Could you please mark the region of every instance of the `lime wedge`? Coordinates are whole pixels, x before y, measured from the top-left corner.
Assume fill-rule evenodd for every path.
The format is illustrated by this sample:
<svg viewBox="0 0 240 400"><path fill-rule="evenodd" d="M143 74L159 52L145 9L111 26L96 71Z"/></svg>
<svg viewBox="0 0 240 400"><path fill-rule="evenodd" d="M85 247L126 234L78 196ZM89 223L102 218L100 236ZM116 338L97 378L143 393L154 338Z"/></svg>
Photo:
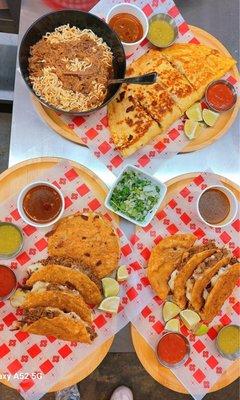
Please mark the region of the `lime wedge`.
<svg viewBox="0 0 240 400"><path fill-rule="evenodd" d="M180 317L182 321L187 328L191 330L193 330L200 321L200 318L198 314L194 311L186 309L180 312Z"/></svg>
<svg viewBox="0 0 240 400"><path fill-rule="evenodd" d="M128 274L127 267L124 265L123 265L119 267L117 271L117 280L118 282L122 282L128 279Z"/></svg>
<svg viewBox="0 0 240 400"><path fill-rule="evenodd" d="M214 125L219 117L219 113L217 113L208 109L204 109L203 112L203 119L206 124L211 127Z"/></svg>
<svg viewBox="0 0 240 400"><path fill-rule="evenodd" d="M117 313L119 307L120 299L120 298L116 296L111 296L113 297L108 297L104 299L101 303L98 308L103 311L111 313Z"/></svg>
<svg viewBox="0 0 240 400"><path fill-rule="evenodd" d="M191 140L197 137L200 131L199 130L200 127L199 126L198 122L189 119L185 121L184 128L184 132L187 137Z"/></svg>
<svg viewBox="0 0 240 400"><path fill-rule="evenodd" d="M165 330L173 332L179 332L180 330L180 323L178 319L172 319L168 321L165 326Z"/></svg>
<svg viewBox="0 0 240 400"><path fill-rule="evenodd" d="M209 328L206 324L197 324L197 325L194 330L194 334L197 336L201 336L206 334L208 332Z"/></svg>
<svg viewBox="0 0 240 400"><path fill-rule="evenodd" d="M28 294L21 289L17 289L14 294L10 297L10 302L12 306L12 307L17 308L22 306L26 298L27 295Z"/></svg>
<svg viewBox="0 0 240 400"><path fill-rule="evenodd" d="M186 112L186 114L189 119L193 121L202 121L203 117L202 116L202 108L200 103L194 103Z"/></svg>
<svg viewBox="0 0 240 400"><path fill-rule="evenodd" d="M107 297L117 296L119 292L119 284L116 280L112 278L106 277L107 278L103 278L102 281L104 296Z"/></svg>
<svg viewBox="0 0 240 400"><path fill-rule="evenodd" d="M163 307L163 308L162 312L164 321L166 322L170 320L179 314L181 310L180 309L177 305L169 301L166 301Z"/></svg>

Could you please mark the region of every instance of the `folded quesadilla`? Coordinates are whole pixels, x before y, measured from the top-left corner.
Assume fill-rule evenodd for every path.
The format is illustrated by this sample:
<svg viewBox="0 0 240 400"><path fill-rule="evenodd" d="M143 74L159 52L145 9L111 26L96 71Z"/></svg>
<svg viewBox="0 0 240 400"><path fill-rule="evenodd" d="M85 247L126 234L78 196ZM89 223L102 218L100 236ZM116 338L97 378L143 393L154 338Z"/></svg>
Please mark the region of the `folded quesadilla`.
<svg viewBox="0 0 240 400"><path fill-rule="evenodd" d="M152 287L160 298L165 300L170 291L170 287L168 283L171 275L178 265L182 258L184 253L191 248L196 240L195 236L191 234L175 234L177 235L170 236L163 239L152 250L148 265L147 272L148 277Z"/></svg>
<svg viewBox="0 0 240 400"><path fill-rule="evenodd" d="M22 319L18 324L18 328L23 331L34 334L52 336L63 340L76 341L90 344L96 335L93 329L74 312L64 312L57 308L47 307L37 307L24 310L24 313Z"/></svg>
<svg viewBox="0 0 240 400"><path fill-rule="evenodd" d="M221 309L225 301L231 294L240 276L240 263L238 263L236 259L231 259L229 263L219 269L211 279L205 290L204 294L204 298L205 302L204 306L200 313L201 317L205 322L210 323L212 320L218 313Z"/></svg>
<svg viewBox="0 0 240 400"><path fill-rule="evenodd" d="M102 299L102 295L100 289L92 279L82 271L73 267L68 267L61 265L55 264L51 264L43 265L39 262L31 265L28 269L29 275L30 275L26 282L26 285L31 286L38 282L43 282L71 287L71 289L75 289L81 295L83 299L87 304L96 305L100 303Z"/></svg>

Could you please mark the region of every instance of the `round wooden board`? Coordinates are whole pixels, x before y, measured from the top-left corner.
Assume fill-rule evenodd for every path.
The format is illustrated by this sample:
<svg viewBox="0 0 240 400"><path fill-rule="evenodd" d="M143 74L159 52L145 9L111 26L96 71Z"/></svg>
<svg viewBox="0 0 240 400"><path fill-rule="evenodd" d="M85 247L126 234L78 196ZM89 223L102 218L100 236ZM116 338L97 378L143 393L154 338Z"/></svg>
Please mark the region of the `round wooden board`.
<svg viewBox="0 0 240 400"><path fill-rule="evenodd" d="M8 198L19 192L22 187L41 176L43 174L49 169L54 167L59 162L64 160L60 158L46 157L29 160L19 163L0 174L0 202L4 202ZM64 388L72 385L82 380L94 371L106 356L113 341L113 336L101 346L91 353L83 362L81 361L78 365L49 391L58 391ZM69 160L71 164L77 171L91 189L104 201L108 190L104 184L95 174L85 167L73 161ZM119 222L119 217L115 214L111 214L117 224ZM7 380L0 380L0 382L8 386L11 386Z"/></svg>
<svg viewBox="0 0 240 400"><path fill-rule="evenodd" d="M186 389L169 369L164 367L159 363L153 350L133 325L131 328L132 341L137 355L141 363L146 370L157 382L170 389L180 393L188 393ZM167 188L167 194L160 210L164 208L174 195L178 193L181 188L189 184L195 176L196 176L200 173L187 173L174 178L166 182ZM210 392L219 390L230 384L239 377L239 368L240 370L239 360L236 360L221 376L217 383L211 388ZM219 175L215 175L221 180L221 182L233 191L239 201L240 201L240 187L226 178ZM139 228L135 228L137 233Z"/></svg>
<svg viewBox="0 0 240 400"><path fill-rule="evenodd" d="M180 152L185 153L192 152L203 148L213 143L222 136L223 136L233 123L237 115L239 107L239 103L237 103L233 109L227 112L221 114L214 127L208 128L202 131L201 135L197 138L189 142L188 145ZM78 135L63 122L56 112L53 111L40 103L35 96L32 95L32 101L37 111L44 121L56 132L65 138L78 144L85 146ZM227 49L213 36L207 32L195 26L190 26L190 28L198 40L203 44L218 50L227 56L231 56ZM230 74L234 76L238 81L239 75L237 67L231 68Z"/></svg>

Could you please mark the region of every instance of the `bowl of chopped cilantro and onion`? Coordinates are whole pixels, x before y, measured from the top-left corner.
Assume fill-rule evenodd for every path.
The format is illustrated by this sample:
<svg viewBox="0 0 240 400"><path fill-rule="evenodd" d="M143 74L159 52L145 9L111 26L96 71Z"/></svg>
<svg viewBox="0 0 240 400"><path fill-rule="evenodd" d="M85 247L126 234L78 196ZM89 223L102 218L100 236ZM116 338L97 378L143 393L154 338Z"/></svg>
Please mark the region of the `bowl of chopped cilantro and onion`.
<svg viewBox="0 0 240 400"><path fill-rule="evenodd" d="M162 183L150 175L131 165L127 165L109 192L105 202L107 208L131 222L135 224L143 227L147 226L160 206L162 201L165 196L167 190L166 185Z"/></svg>

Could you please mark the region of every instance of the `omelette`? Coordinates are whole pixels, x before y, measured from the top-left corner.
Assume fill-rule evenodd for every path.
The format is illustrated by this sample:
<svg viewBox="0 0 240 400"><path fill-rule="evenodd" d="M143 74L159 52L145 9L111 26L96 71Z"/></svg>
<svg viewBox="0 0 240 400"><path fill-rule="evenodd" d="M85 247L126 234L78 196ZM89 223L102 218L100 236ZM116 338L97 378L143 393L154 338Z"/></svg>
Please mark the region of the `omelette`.
<svg viewBox="0 0 240 400"><path fill-rule="evenodd" d="M161 50L152 49L131 64L127 72L128 76L140 75L151 72L158 72L157 82L151 85L124 85L119 94L108 106L108 115L110 134L116 148L124 158L129 156L156 137L166 132L174 122L180 118L190 106L202 98L209 83L220 78L234 66L236 62L233 58L223 55L219 51L203 45L184 43L174 45L168 48Z"/></svg>
<svg viewBox="0 0 240 400"><path fill-rule="evenodd" d="M168 284L171 274L175 269L182 258L184 252L191 248L196 240L195 236L191 234L175 234L177 235L170 236L163 239L153 248L148 264L147 271L147 275L152 287L156 293L161 299L165 300L170 291L170 288Z"/></svg>
<svg viewBox="0 0 240 400"><path fill-rule="evenodd" d="M112 272L117 268L120 256L120 245L118 236L109 220L95 213L77 213L61 219L52 232L48 233L48 252L50 256L71 258L80 262L87 267L92 270L92 272L100 278L104 277ZM71 270L71 274L75 273Z"/></svg>

